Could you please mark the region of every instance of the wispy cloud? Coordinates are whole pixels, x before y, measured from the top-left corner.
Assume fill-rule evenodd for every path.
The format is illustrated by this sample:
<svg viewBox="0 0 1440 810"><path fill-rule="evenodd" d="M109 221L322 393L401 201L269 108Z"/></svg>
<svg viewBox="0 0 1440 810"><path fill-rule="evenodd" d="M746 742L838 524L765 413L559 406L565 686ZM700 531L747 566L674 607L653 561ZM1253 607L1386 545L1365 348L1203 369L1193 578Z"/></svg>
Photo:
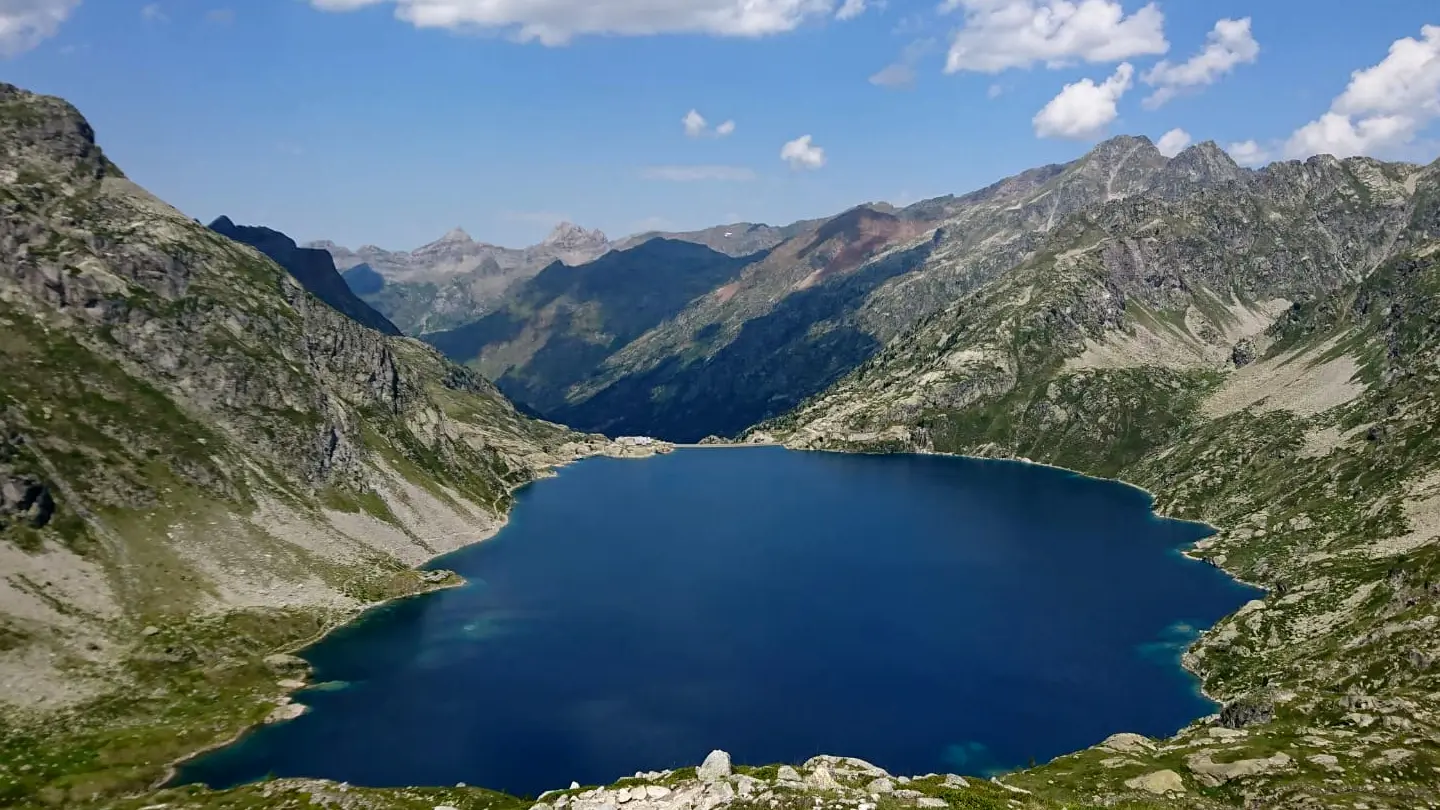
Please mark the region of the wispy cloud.
<svg viewBox="0 0 1440 810"><path fill-rule="evenodd" d="M640 172L644 179L678 182L717 181L741 182L754 180L757 176L753 170L745 167L718 165L668 165L647 167Z"/></svg>
<svg viewBox="0 0 1440 810"><path fill-rule="evenodd" d="M837 0L666 0L662 2L638 2L631 0L401 0L309 0L314 7L328 11L352 11L381 4L394 5L396 17L418 28L477 29L503 32L522 42L537 42L549 46L562 46L581 35L645 36L665 34L705 34L724 37L756 38L793 31L808 21L824 19L837 13ZM838 8L843 18L860 14L866 3L849 0Z"/></svg>
<svg viewBox="0 0 1440 810"><path fill-rule="evenodd" d="M9 58L31 50L47 39L54 36L79 4L81 0L0 0L0 57Z"/></svg>
<svg viewBox="0 0 1440 810"><path fill-rule="evenodd" d="M1144 75L1145 82L1157 89L1142 102L1147 109L1156 109L1183 92L1191 91L1213 84L1240 65L1255 62L1260 54L1260 46L1252 35L1250 18L1219 20L1210 33L1203 49L1185 62L1178 64L1160 61Z"/></svg>
<svg viewBox="0 0 1440 810"><path fill-rule="evenodd" d="M907 45L896 60L868 78L872 85L894 89L901 89L913 87L917 76L917 65L924 57L936 48L938 42L932 38L915 40Z"/></svg>

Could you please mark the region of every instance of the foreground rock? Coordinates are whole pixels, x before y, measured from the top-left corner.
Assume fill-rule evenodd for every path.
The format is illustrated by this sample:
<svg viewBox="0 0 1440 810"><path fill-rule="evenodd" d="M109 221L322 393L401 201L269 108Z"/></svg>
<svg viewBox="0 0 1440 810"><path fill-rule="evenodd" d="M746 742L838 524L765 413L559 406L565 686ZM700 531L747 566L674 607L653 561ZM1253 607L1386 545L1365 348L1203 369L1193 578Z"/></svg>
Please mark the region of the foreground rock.
<svg viewBox="0 0 1440 810"><path fill-rule="evenodd" d="M968 781L958 775L893 776L880 767L860 759L817 755L798 767L754 768L733 765L727 751L712 751L690 777L685 771L638 773L609 787L550 791L531 810L665 810L712 810L737 803L747 807L803 807L819 810L876 810L882 799L889 806L925 808L966 807L988 807L995 801L1012 801L1019 789L995 782Z"/></svg>

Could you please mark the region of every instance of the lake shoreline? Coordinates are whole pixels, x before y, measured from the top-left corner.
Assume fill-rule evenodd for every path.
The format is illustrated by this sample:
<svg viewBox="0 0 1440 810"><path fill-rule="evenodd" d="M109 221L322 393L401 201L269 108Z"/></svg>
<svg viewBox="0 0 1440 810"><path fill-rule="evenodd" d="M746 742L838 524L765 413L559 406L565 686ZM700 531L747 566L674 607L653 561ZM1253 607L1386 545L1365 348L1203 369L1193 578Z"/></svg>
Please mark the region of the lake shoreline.
<svg viewBox="0 0 1440 810"><path fill-rule="evenodd" d="M921 449L907 451L910 455L958 458L982 461L998 461L1024 464L1057 470L1090 479L1120 484L1143 493L1151 499L1150 512L1160 518L1201 525L1211 530L1211 536L1222 533L1223 529L1207 522L1171 516L1155 508L1158 498L1157 494L1137 484L1118 478L1109 478L1062 466L1033 460L1022 456L982 456ZM1224 702L1209 692L1202 677L1186 662L1187 654L1221 623L1235 614L1231 613L1196 634L1195 639L1182 651L1180 667L1195 678L1201 695L1215 705L1223 707ZM1178 553L1187 559L1208 565L1222 572L1235 582L1257 590L1263 595L1257 598L1263 602L1271 596L1270 591L1257 583L1251 582L1225 567L1195 553L1195 546L1201 541L1196 541L1187 547L1177 549ZM867 453L825 448L790 448L785 449L803 452L817 452L844 455L863 455ZM876 455L904 455L907 453L877 453ZM732 446L743 447L749 445L737 444ZM775 446L768 443L758 446ZM1191 724L1205 718L1199 718Z"/></svg>
<svg viewBox="0 0 1440 810"><path fill-rule="evenodd" d="M303 659L303 653L321 643L338 630L362 620L367 614L399 602L465 586L470 582L456 571L450 571L452 580L441 583L430 584L419 590L360 605L329 623L321 630L304 641L277 649L274 654L294 655ZM659 443L652 448L629 452L606 452L615 446L613 441L602 449L583 455L579 455L536 470L536 476L530 480L508 486L505 493L511 496L537 483L557 476L560 470L593 458L614 458L628 460L643 460L670 453L677 445L670 443ZM205 746L168 763L164 777L151 786L156 790L171 786L185 765L205 755L236 744L247 735L270 724L262 720L246 726L225 740ZM434 564L444 558L492 539L509 524L515 501L512 497L510 507L495 516L495 524L477 533L475 538L454 549L438 553L412 566L408 570L415 572L431 571ZM293 695L312 687L308 671L301 685L284 689L277 697L277 708L295 700Z"/></svg>
<svg viewBox="0 0 1440 810"><path fill-rule="evenodd" d="M364 606L354 613L336 621L306 641L288 648L291 653L304 653L323 641L339 628L355 623L376 609L406 599L471 584L468 580L452 570L453 580L414 593L406 594ZM1127 488L1144 493L1150 501L1146 508L1150 514L1169 520L1178 520L1156 512L1153 507L1154 495L1144 488L1126 481L1095 476L1079 471L1020 457L1002 458L927 451L916 451L907 454L913 456L943 456L979 461L996 461L1004 463L1020 463L1030 466L1045 467L1094 481L1124 484ZM417 566L418 570L436 570L438 562L449 556L471 548L494 537L510 524L511 514L516 504L512 502L511 508L499 516L495 525L478 534L476 538L457 549L438 554ZM208 753L235 743L245 736L267 724L257 723L242 730L230 739L191 753L173 763L165 783L173 781L181 767ZM535 478L510 488L512 495L539 481L558 475L563 468L603 453L581 456L547 468ZM1195 692L1209 704L1217 707L1222 704L1205 690L1203 681L1195 671L1186 665L1183 656L1178 662L1180 670L1195 678ZM755 447L793 449L778 443L742 444L672 445L675 450L685 449ZM1167 739L1208 716L1203 715L1187 722L1184 726L1155 739ZM1187 650L1213 628L1223 617L1200 632L1191 644L1186 646ZM1183 520L1188 524L1200 526L1213 532L1218 530L1206 522ZM308 677L305 684L289 691L287 695L312 687ZM875 455L871 454L819 450L840 455ZM1082 747L1056 755L1061 757L1086 750ZM1022 767L1005 769L1005 773L1018 773L1027 769ZM1192 561L1202 561L1184 551L1181 555ZM1230 580L1243 584L1241 580L1225 572ZM905 453L888 453L883 455L908 455ZM622 458L636 458L627 454Z"/></svg>

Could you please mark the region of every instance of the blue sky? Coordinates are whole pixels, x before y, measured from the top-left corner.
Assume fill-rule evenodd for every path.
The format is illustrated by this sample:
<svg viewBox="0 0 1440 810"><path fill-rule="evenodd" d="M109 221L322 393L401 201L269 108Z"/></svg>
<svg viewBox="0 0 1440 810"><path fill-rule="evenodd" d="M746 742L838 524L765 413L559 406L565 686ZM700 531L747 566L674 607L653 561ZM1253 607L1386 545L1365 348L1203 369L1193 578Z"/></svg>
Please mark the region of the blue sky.
<svg viewBox="0 0 1440 810"><path fill-rule="evenodd" d="M1352 0L1174 0L1147 5L1131 0L367 0L0 0L0 80L68 98L88 116L108 152L134 179L191 215L270 225L299 238L410 249L460 225L477 238L511 246L535 242L562 217L616 236L653 227L688 229L737 220L775 223L830 214L867 200L905 202L973 189L1030 166L1071 159L1108 134L1162 135L1179 127L1194 141L1213 139L1252 162L1330 150L1428 162L1440 154L1440 28L1434 0L1389 0L1357 9ZM705 131L691 138L682 120L693 109L706 119ZM1147 102L1159 89L1173 96L1159 106ZM909 67L914 84L896 86Z"/></svg>

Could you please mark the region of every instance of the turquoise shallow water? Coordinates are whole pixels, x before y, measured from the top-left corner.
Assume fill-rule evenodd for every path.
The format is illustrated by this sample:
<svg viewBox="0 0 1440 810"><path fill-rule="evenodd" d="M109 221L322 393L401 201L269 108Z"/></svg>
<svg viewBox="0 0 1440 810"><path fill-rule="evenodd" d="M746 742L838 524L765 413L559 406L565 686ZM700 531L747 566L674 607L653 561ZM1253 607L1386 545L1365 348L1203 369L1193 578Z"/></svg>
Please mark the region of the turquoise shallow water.
<svg viewBox="0 0 1440 810"><path fill-rule="evenodd" d="M436 561L467 576L470 585L389 605L338 631L305 654L326 686L299 695L314 711L292 722L265 728L185 766L179 778L222 787L271 775L326 777L369 786L469 783L529 795L577 781L599 784L636 771L694 764L715 747L746 763L797 762L820 752L860 756L897 773L983 773L1049 759L1123 730L1162 736L1215 709L1179 665L1179 655L1195 634L1258 593L1177 552L1209 532L1205 526L1155 517L1145 492L1031 464L926 456L853 456L758 449L688 449L650 460L589 459L522 491L510 523L497 537Z"/></svg>

